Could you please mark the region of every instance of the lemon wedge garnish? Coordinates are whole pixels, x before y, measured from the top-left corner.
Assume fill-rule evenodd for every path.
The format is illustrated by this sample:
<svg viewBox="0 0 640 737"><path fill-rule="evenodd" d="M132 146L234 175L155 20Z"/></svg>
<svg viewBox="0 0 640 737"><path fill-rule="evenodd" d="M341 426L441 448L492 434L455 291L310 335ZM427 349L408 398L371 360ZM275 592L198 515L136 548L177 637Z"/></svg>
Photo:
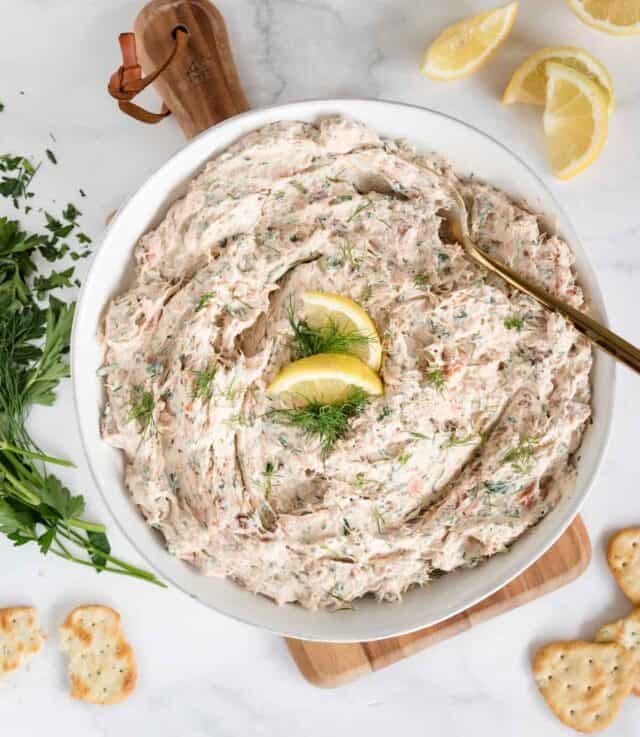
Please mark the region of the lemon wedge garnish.
<svg viewBox="0 0 640 737"><path fill-rule="evenodd" d="M640 0L568 0L568 4L575 14L585 23L597 29L612 35L631 35L640 33Z"/></svg>
<svg viewBox="0 0 640 737"><path fill-rule="evenodd" d="M598 156L606 140L608 125L608 99L598 84L588 77L572 68L556 62L548 62L546 68L548 80L547 84L546 103L543 120L546 145L554 173L559 179L569 179L588 167Z"/></svg>
<svg viewBox="0 0 640 737"><path fill-rule="evenodd" d="M546 101L546 88L547 84L546 63L550 61L555 61L571 67L588 76L599 85L608 97L608 105L610 114L615 106L615 99L611 76L605 66L596 58L584 49L570 46L555 46L541 49L532 55L519 66L515 71L503 94L503 103L508 104L518 102L544 105Z"/></svg>
<svg viewBox="0 0 640 737"><path fill-rule="evenodd" d="M351 299L335 293L316 291L304 292L302 299L306 321L312 328L320 328L332 324L343 334L361 336L364 340L356 341L349 347L348 352L358 357L374 371L379 371L382 359L382 345L374 323L366 312L356 302Z"/></svg>
<svg viewBox="0 0 640 737"><path fill-rule="evenodd" d="M357 357L345 354L324 353L304 358L287 365L267 388L267 396L272 397L279 395L291 400L295 404L303 404L310 401L329 404L343 400L355 389L359 389L370 395L382 395L383 385L377 374Z"/></svg>
<svg viewBox="0 0 640 737"><path fill-rule="evenodd" d="M445 29L432 43L424 53L420 68L423 74L433 79L442 80L451 80L461 78L472 74L490 58L507 37L515 21L519 3L514 1L505 6L496 8L475 16L469 17Z"/></svg>

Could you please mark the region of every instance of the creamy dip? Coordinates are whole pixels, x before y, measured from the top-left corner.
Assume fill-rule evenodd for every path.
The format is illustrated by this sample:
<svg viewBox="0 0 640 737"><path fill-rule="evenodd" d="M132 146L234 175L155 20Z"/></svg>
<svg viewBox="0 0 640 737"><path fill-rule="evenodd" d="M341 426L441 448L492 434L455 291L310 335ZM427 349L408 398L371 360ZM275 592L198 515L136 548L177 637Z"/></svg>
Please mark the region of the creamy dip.
<svg viewBox="0 0 640 737"><path fill-rule="evenodd" d="M369 592L382 600L398 600L404 591L461 566L470 566L502 550L547 514L575 482L574 456L590 413L591 346L570 325L469 261L460 246L448 240L437 212L448 199L443 178L457 185L469 207L473 238L492 254L576 307L584 302L574 278L572 253L562 239L542 233L535 215L494 188L471 179L459 181L442 158L421 156L403 142L385 140L358 122L334 117L317 124L280 122L255 131L209 162L157 228L142 237L136 247L133 286L108 304L103 325L105 403L102 436L125 453L127 488L148 523L163 534L170 552L212 576L226 576L254 592L308 607L343 607ZM280 402L266 398L265 388L292 358L286 310L306 289L335 292L357 301L373 319L384 342L384 397L373 399L328 457L297 429L272 422L266 414Z"/></svg>

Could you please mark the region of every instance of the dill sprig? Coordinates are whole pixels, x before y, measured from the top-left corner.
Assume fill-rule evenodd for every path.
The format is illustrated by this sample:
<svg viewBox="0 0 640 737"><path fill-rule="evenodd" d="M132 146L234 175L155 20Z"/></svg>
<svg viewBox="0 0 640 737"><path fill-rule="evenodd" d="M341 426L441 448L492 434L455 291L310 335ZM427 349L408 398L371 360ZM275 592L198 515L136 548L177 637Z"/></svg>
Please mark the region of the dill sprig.
<svg viewBox="0 0 640 737"><path fill-rule="evenodd" d="M155 404L154 398L152 393L144 390L142 386L134 386L131 391L130 400L130 410L127 417L128 421L137 421L139 429L144 434L153 423L153 412Z"/></svg>
<svg viewBox="0 0 640 737"><path fill-rule="evenodd" d="M264 488L264 495L266 503L270 503L274 485L277 485L280 476L277 472L276 467L272 461L268 461L265 466L265 470L262 474L262 480L257 484Z"/></svg>
<svg viewBox="0 0 640 737"><path fill-rule="evenodd" d="M444 389L446 382L444 374L441 368L437 368L432 370L427 373L426 377L427 381L436 391L441 393Z"/></svg>
<svg viewBox="0 0 640 737"><path fill-rule="evenodd" d="M215 295L215 291L209 291L202 295L198 300L196 305L195 312L199 312L201 310L205 308L208 303Z"/></svg>
<svg viewBox="0 0 640 737"><path fill-rule="evenodd" d="M211 396L213 392L213 382L217 371L217 367L213 366L201 371L194 371L195 383L193 397L204 400L208 400Z"/></svg>
<svg viewBox="0 0 640 737"><path fill-rule="evenodd" d="M428 289L430 282L429 276L424 272L419 272L414 275L414 286L419 289L424 289L422 290Z"/></svg>
<svg viewBox="0 0 640 737"><path fill-rule="evenodd" d="M508 329L514 329L518 331L521 331L524 323L522 318L516 316L512 316L504 319L504 326Z"/></svg>
<svg viewBox="0 0 640 737"><path fill-rule="evenodd" d="M467 445L473 442L477 437L476 433L473 432L465 436L458 436L453 432L448 439L440 445L440 449L448 449L454 447L458 447Z"/></svg>
<svg viewBox="0 0 640 737"><path fill-rule="evenodd" d="M384 518L382 514L375 505L372 508L372 516L376 524L379 535L384 533L384 528L386 523Z"/></svg>
<svg viewBox="0 0 640 737"><path fill-rule="evenodd" d="M529 472L533 465L533 458L536 447L534 438L526 438L507 453L502 459L502 463L510 463L514 471L518 473L525 474Z"/></svg>
<svg viewBox="0 0 640 737"><path fill-rule="evenodd" d="M334 611L347 610L351 611L355 609L352 603L333 591L329 591L327 594L339 602L339 606Z"/></svg>
<svg viewBox="0 0 640 737"><path fill-rule="evenodd" d="M338 440L346 436L350 428L350 421L362 413L366 407L369 401L368 395L360 389L354 389L344 400L328 404L310 400L304 407L285 409L272 409L266 414L270 420L299 429L310 439L319 441L323 458L329 454Z"/></svg>
<svg viewBox="0 0 640 737"><path fill-rule="evenodd" d="M332 353L351 354L354 347L367 344L372 340L372 336L368 335L357 330L349 330L342 327L333 320L329 320L326 325L315 327L310 326L307 321L296 317L293 302L290 302L287 311L288 320L293 334L290 340L290 345L297 358L302 358L322 353Z"/></svg>

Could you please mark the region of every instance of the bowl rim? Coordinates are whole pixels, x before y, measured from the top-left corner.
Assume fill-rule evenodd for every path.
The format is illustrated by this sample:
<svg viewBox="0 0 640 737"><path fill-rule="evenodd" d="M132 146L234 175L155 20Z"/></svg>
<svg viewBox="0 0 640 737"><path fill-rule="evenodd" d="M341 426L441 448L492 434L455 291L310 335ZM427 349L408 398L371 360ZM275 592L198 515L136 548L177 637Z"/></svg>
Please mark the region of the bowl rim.
<svg viewBox="0 0 640 737"><path fill-rule="evenodd" d="M564 236L567 241L579 244L584 258L583 268L593 285L589 296L597 301L601 322L607 327L609 322L603 295L596 274L571 222L550 189L536 171L517 154L494 137L466 121L422 105L373 97L334 97L327 98L307 98L278 105L270 105L254 108L227 119L207 129L188 141L150 174L123 201L103 232L80 290L71 337L71 358L74 414L79 431L83 453L93 481L109 513L122 534L151 569L175 588L213 611L243 623L281 636L309 641L345 643L378 640L410 633L435 625L473 606L507 585L544 555L565 531L579 513L597 479L610 441L616 380L616 365L612 358L603 354L599 359L608 365L609 390L606 414L598 418L601 438L599 453L595 459L591 474L572 509L527 562L513 570L508 576L448 613L408 627L389 629L373 636L359 637L334 637L318 636L286 627L286 615L283 607L282 626L275 627L204 601L168 574L142 548L118 516L101 484L83 427L82 415L77 381L80 332L79 324L84 305L90 298L87 287L90 275L96 268L97 258L110 234L131 201L165 172L190 148L216 131L236 125L238 121L280 111L284 113L292 108L326 106L326 111L316 110L311 114L318 116L329 114L331 106L373 104L424 112L463 127L491 142L525 169L553 206L553 213L541 213L561 216L564 223ZM200 169L215 153L200 161L195 171ZM268 123L256 123L256 128ZM377 606L395 606L384 603Z"/></svg>

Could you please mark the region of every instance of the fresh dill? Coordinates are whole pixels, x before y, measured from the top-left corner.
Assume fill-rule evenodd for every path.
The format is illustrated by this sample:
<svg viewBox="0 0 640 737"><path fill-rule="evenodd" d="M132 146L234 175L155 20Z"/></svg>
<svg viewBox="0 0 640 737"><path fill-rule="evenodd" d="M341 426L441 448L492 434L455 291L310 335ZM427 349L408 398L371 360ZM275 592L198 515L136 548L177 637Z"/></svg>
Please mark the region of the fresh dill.
<svg viewBox="0 0 640 737"><path fill-rule="evenodd" d="M512 449L503 457L502 462L511 464L513 470L522 474L527 474L531 469L533 465L533 458L536 447L535 442L533 438L526 438Z"/></svg>
<svg viewBox="0 0 640 737"><path fill-rule="evenodd" d="M372 508L372 515L376 523L377 529L379 534L383 534L384 531L385 521L383 516L375 505Z"/></svg>
<svg viewBox="0 0 640 737"><path fill-rule="evenodd" d="M356 559L352 556L343 554L336 550L325 544L320 544L320 548L329 554L332 560L339 562L348 563L355 563Z"/></svg>
<svg viewBox="0 0 640 737"><path fill-rule="evenodd" d="M348 263L354 270L359 270L360 266L360 261L355 255L353 251L353 246L349 240L345 239L344 243L340 249L340 253L343 263Z"/></svg>
<svg viewBox="0 0 640 737"><path fill-rule="evenodd" d="M353 200L353 196L349 194L341 194L343 195L338 195L329 200L329 205L335 205L344 202Z"/></svg>
<svg viewBox="0 0 640 737"><path fill-rule="evenodd" d="M392 415L393 410L387 405L385 405L382 409L377 418L378 421L381 421Z"/></svg>
<svg viewBox="0 0 640 737"><path fill-rule="evenodd" d="M199 299L196 305L195 311L197 312L202 310L207 304L211 298L215 296L215 292L211 291L202 295Z"/></svg>
<svg viewBox="0 0 640 737"><path fill-rule="evenodd" d="M351 222L354 219L361 213L365 210L372 206L373 204L369 199L367 201L358 205L354 211L351 215L347 220L347 222Z"/></svg>
<svg viewBox="0 0 640 737"><path fill-rule="evenodd" d="M229 402L233 402L241 391L242 387L236 385L236 376L234 375L229 383L228 387L223 391L222 396Z"/></svg>
<svg viewBox="0 0 640 737"><path fill-rule="evenodd" d="M265 470L262 474L262 479L259 484L264 490L265 501L269 503L271 499L273 488L277 483L279 476L275 465L272 461L268 461L265 466Z"/></svg>
<svg viewBox="0 0 640 737"><path fill-rule="evenodd" d="M493 481L489 480L484 482L485 492L490 495L496 494L499 495L505 494L509 489L510 483L503 481Z"/></svg>
<svg viewBox="0 0 640 737"><path fill-rule="evenodd" d="M438 392L442 392L444 389L446 384L446 380L443 372L441 368L437 368L432 370L427 373L426 378L428 383Z"/></svg>
<svg viewBox="0 0 640 737"><path fill-rule="evenodd" d="M201 371L195 371L193 372L195 379L193 397L207 401L211 396L213 392L213 383L217 369L214 365Z"/></svg>
<svg viewBox="0 0 640 737"><path fill-rule="evenodd" d="M514 329L518 331L522 330L523 324L523 319L515 316L504 319L504 326L508 329Z"/></svg>
<svg viewBox="0 0 640 737"><path fill-rule="evenodd" d="M362 413L366 407L369 401L367 394L360 389L354 389L344 400L328 404L310 400L304 407L284 409L272 409L267 414L268 419L275 422L300 429L307 438L319 441L323 457L327 456L331 452L337 441L346 436L350 428L350 421Z"/></svg>
<svg viewBox="0 0 640 737"><path fill-rule="evenodd" d="M351 353L354 347L368 344L373 337L357 330L344 329L333 320L329 320L324 326L312 326L305 320L296 318L293 302L290 302L287 309L287 315L292 334L290 341L290 346L297 359L323 353Z"/></svg>
<svg viewBox="0 0 640 737"><path fill-rule="evenodd" d="M422 433L413 431L410 431L409 434L411 437L417 440L426 440L430 439L428 436Z"/></svg>
<svg viewBox="0 0 640 737"><path fill-rule="evenodd" d="M308 190L300 183L294 180L292 180L288 183L302 194L304 195L308 194Z"/></svg>
<svg viewBox="0 0 640 737"><path fill-rule="evenodd" d="M336 593L331 591L327 594L339 602L341 606L337 607L335 611L346 610L350 611L355 609L352 603Z"/></svg>
<svg viewBox="0 0 640 737"><path fill-rule="evenodd" d="M415 273L413 282L415 287L423 290L428 288L430 281L428 275L424 272Z"/></svg>
<svg viewBox="0 0 640 737"><path fill-rule="evenodd" d="M238 429L251 426L252 422L246 417L242 413L237 413L232 415L227 419L225 420L224 424L231 429Z"/></svg>
<svg viewBox="0 0 640 737"><path fill-rule="evenodd" d="M153 423L153 412L155 404L154 398L152 393L144 390L142 386L137 385L132 388L129 403L129 412L127 417L128 421L136 421L141 432L145 433Z"/></svg>
<svg viewBox="0 0 640 737"><path fill-rule="evenodd" d="M441 444L440 449L448 449L454 447L464 446L469 444L473 442L477 437L475 433L471 433L465 436L458 437L455 433L451 433L450 437L446 441Z"/></svg>

